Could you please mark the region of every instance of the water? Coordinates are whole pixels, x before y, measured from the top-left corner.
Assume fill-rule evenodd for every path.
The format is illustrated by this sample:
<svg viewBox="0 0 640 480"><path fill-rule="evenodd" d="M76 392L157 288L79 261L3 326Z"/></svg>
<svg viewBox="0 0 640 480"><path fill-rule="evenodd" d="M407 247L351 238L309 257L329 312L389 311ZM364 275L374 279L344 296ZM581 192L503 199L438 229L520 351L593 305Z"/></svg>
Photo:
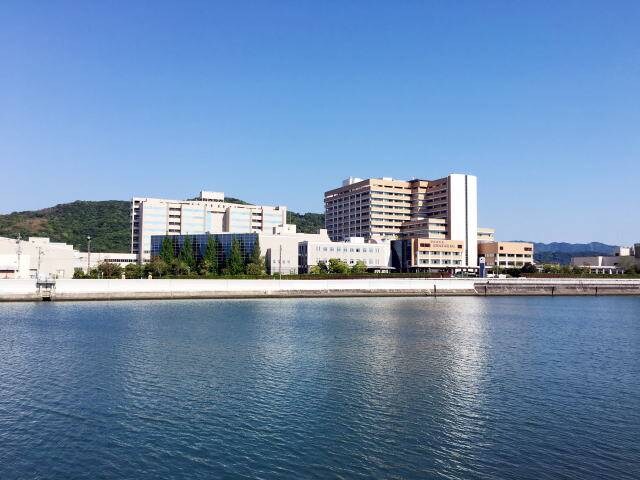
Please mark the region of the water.
<svg viewBox="0 0 640 480"><path fill-rule="evenodd" d="M303 299L224 301L185 301L0 304L0 479L198 478L293 478L610 479L640 478L640 298L465 298Z"/></svg>

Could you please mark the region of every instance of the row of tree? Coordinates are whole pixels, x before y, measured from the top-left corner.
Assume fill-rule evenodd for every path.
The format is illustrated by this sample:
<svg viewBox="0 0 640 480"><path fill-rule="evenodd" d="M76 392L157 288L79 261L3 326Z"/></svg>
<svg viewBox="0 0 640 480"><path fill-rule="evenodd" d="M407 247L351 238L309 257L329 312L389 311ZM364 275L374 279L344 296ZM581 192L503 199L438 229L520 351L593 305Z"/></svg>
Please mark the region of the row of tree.
<svg viewBox="0 0 640 480"><path fill-rule="evenodd" d="M204 276L227 275L264 275L266 271L265 266L265 259L261 256L260 243L256 240L250 256L245 260L240 239L234 237L228 256L224 257L220 243L216 236L209 236L203 254L199 256L195 256L195 249L190 237L186 235L176 257L173 241L170 237L165 237L162 243L159 255L153 258L149 264L150 273L155 276L162 276L167 274L178 275L185 275L196 274Z"/></svg>
<svg viewBox="0 0 640 480"><path fill-rule="evenodd" d="M74 278L119 278L124 274L126 278L141 278L150 275L154 277L173 276L215 276L219 275L232 276L245 275L260 276L266 273L265 259L261 255L260 245L257 240L249 257L245 260L240 239L233 239L229 253L226 257L222 254L222 248L216 236L209 236L203 255L195 255L195 246L190 237L186 236L176 255L172 238L164 237L159 254L148 263L142 265L134 264L127 265L124 269L116 264L105 262L86 274L80 269L76 269Z"/></svg>
<svg viewBox="0 0 640 480"><path fill-rule="evenodd" d="M358 261L351 267L345 262L339 259L333 258L326 262L320 262L316 265L311 266L309 273L314 274L363 274L367 272L367 265L362 261Z"/></svg>

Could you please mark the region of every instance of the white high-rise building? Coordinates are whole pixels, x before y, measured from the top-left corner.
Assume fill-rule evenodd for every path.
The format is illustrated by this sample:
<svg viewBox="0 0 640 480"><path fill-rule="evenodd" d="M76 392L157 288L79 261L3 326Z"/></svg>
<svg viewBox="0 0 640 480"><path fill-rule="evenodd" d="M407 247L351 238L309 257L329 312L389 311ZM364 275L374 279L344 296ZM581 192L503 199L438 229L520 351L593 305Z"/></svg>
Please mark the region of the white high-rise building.
<svg viewBox="0 0 640 480"><path fill-rule="evenodd" d="M464 241L464 267L476 268L478 232L477 211L477 177L465 174L452 174L436 180L425 180L415 179L407 181L388 178L361 179L352 177L344 181L342 187L325 192L325 224L330 238L334 241L340 241L356 236L368 239L427 238Z"/></svg>
<svg viewBox="0 0 640 480"><path fill-rule="evenodd" d="M282 227L286 224L287 210L285 206L263 206L224 202L224 192L201 191L197 198L186 200L179 200L139 197L133 197L131 204L131 253L137 254L140 262L151 260L151 244L150 240L152 235L176 235L231 232L235 233L272 232L274 227Z"/></svg>

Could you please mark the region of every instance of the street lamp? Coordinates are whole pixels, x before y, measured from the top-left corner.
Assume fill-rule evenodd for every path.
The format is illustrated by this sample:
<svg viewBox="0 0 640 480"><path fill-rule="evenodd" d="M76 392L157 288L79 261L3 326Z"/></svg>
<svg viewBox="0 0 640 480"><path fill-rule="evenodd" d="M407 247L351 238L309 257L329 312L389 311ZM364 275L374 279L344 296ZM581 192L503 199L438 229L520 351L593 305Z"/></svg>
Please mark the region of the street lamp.
<svg viewBox="0 0 640 480"><path fill-rule="evenodd" d="M88 234L86 238L87 240L87 250L88 254L87 259L87 274L91 273L90 272L90 267L91 241L91 236L89 235Z"/></svg>

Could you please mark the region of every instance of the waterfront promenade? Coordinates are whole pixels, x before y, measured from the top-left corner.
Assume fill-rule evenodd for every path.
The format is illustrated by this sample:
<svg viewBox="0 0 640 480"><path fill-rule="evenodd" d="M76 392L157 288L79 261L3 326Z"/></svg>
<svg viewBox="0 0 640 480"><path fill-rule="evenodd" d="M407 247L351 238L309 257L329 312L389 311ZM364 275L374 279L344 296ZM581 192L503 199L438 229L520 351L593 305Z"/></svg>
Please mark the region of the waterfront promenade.
<svg viewBox="0 0 640 480"><path fill-rule="evenodd" d="M257 280L237 279L124 279L101 280L93 279L67 279L57 280L52 288L40 286L32 279L0 279L0 301L61 300L97 300L199 298L250 298L295 297L388 296L506 295L640 295L640 279L539 279L535 278L493 279L466 278L461 279L377 278L365 279L261 279Z"/></svg>

